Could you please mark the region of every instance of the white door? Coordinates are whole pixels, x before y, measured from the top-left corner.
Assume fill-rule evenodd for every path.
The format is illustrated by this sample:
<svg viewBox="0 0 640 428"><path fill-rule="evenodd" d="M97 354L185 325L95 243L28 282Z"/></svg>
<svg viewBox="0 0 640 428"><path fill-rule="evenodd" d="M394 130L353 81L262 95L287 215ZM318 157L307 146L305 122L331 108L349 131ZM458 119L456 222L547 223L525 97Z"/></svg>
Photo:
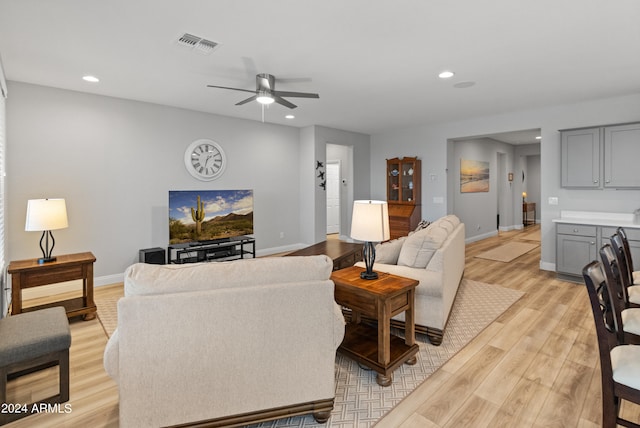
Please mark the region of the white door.
<svg viewBox="0 0 640 428"><path fill-rule="evenodd" d="M327 222L327 234L334 234L340 232L340 165L339 161L328 161L326 171Z"/></svg>

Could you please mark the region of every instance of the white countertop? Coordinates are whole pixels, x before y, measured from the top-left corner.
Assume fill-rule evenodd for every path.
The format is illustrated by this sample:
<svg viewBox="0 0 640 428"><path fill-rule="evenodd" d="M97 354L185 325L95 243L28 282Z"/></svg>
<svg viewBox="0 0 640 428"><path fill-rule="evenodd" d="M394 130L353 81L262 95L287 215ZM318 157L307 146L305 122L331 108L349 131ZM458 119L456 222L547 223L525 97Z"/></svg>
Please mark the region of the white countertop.
<svg viewBox="0 0 640 428"><path fill-rule="evenodd" d="M579 224L599 226L621 227L628 228L640 228L640 219L633 213L618 213L598 212L576 211L570 211L562 210L560 218L553 219L553 223L558 223Z"/></svg>

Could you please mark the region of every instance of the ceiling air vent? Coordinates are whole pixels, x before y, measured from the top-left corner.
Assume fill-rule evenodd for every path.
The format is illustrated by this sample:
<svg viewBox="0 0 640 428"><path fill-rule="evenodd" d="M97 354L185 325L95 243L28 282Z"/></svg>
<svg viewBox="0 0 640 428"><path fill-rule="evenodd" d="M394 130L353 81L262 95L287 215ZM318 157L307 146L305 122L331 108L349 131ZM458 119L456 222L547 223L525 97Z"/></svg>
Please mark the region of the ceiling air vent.
<svg viewBox="0 0 640 428"><path fill-rule="evenodd" d="M209 40L187 33L178 38L177 44L181 46L186 47L204 54L209 54L215 50L219 45L219 43Z"/></svg>

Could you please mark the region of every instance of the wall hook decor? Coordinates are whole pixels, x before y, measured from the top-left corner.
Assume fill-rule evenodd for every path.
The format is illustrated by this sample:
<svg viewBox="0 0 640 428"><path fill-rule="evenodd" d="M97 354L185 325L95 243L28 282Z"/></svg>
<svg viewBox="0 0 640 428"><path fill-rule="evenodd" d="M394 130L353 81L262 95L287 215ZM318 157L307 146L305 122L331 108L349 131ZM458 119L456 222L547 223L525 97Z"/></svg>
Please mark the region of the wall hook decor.
<svg viewBox="0 0 640 428"><path fill-rule="evenodd" d="M321 179L320 180L319 185L322 189L326 191L326 185L325 172L322 168L324 167L324 163L320 161L317 160L315 169L318 171L317 178Z"/></svg>

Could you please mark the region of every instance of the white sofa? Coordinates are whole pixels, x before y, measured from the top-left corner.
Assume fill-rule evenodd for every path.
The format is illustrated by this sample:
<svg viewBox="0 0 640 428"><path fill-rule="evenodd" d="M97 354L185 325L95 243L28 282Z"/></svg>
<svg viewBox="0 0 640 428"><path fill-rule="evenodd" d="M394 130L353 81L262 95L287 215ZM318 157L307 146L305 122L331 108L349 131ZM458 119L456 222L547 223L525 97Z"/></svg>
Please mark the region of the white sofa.
<svg viewBox="0 0 640 428"><path fill-rule="evenodd" d="M463 275L465 264L465 227L455 215L448 215L437 220L425 228L412 233L408 236L376 245L376 260L373 267L374 271L389 273L418 280L415 297L415 309L416 331L426 334L434 345L441 345L445 327ZM404 312L392 319L392 324L400 327L404 327ZM355 264L364 268L364 263L360 262Z"/></svg>
<svg viewBox="0 0 640 428"><path fill-rule="evenodd" d="M311 412L320 423L326 421L331 411L335 394L334 375L336 350L344 336L344 319L334 299L334 285L330 279L333 263L326 255L305 257L263 258L229 262L174 265L133 264L125 273L125 297L118 301L118 327L105 348L104 363L106 372L118 382L120 427L156 427L210 420L210 426L233 426Z"/></svg>

